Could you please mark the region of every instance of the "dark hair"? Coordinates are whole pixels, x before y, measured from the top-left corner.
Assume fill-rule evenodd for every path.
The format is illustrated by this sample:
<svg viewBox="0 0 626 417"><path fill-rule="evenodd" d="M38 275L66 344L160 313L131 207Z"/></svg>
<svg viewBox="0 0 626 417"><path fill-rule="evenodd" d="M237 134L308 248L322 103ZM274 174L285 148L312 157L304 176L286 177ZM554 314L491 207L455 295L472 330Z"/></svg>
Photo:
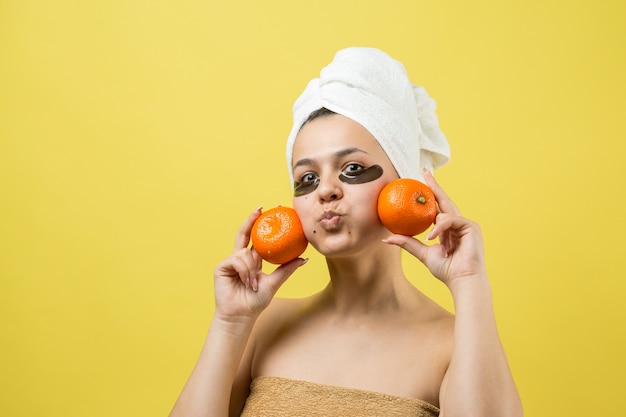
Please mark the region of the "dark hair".
<svg viewBox="0 0 626 417"><path fill-rule="evenodd" d="M318 118L324 117L332 115L337 114L337 113L324 107L321 108L316 110L310 113L309 115L300 128L301 130L304 125Z"/></svg>

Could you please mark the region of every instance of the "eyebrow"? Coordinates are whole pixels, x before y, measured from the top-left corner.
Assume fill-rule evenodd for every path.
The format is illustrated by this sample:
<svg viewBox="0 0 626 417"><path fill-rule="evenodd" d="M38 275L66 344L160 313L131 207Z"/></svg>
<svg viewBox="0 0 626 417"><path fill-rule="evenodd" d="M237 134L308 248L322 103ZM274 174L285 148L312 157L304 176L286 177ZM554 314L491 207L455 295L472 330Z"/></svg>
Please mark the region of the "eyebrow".
<svg viewBox="0 0 626 417"><path fill-rule="evenodd" d="M367 154L369 153L357 147L350 147L352 148L347 148L339 151L334 154L334 159L337 160L355 153L363 153ZM292 169L294 170L300 166L307 166L314 165L314 160L307 158L305 158L300 160L295 163Z"/></svg>

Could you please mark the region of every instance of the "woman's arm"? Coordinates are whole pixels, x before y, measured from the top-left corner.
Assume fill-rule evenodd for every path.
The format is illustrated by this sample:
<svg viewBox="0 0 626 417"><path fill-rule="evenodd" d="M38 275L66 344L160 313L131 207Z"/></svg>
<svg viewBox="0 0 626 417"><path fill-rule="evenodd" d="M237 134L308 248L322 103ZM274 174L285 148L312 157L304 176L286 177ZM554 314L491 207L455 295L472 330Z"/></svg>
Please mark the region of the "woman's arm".
<svg viewBox="0 0 626 417"><path fill-rule="evenodd" d="M472 277L466 277L462 280L457 281L451 289L455 305L454 345L450 364L440 391L441 417L463 416L522 416L522 405L509 368L505 353L498 335L492 302L490 286L486 275Z"/></svg>
<svg viewBox="0 0 626 417"><path fill-rule="evenodd" d="M197 362L169 417L188 416L229 416L231 389L251 331L255 320L244 321L240 323L214 318L201 353Z"/></svg>
<svg viewBox="0 0 626 417"><path fill-rule="evenodd" d="M251 333L258 316L269 304L278 289L297 268L304 264L305 260L297 259L280 266L270 274L264 274L261 269L261 259L257 253L248 247L252 225L261 212L258 208L244 223L237 234L234 253L215 268L215 297L216 301L215 314L203 348L199 358L170 415L172 417L186 416L225 417L229 415L231 391Z"/></svg>
<svg viewBox="0 0 626 417"><path fill-rule="evenodd" d="M440 211L434 226L426 239L439 238L440 244L426 245L411 237L396 235L386 239L387 243L399 245L422 261L436 277L446 284L450 290L455 304L455 321L453 349L450 363L440 390L441 417L504 416L522 416L522 407L497 330L492 301L492 295L485 267L482 235L478 224L462 217L459 211L428 171L424 171L426 180L436 196Z"/></svg>

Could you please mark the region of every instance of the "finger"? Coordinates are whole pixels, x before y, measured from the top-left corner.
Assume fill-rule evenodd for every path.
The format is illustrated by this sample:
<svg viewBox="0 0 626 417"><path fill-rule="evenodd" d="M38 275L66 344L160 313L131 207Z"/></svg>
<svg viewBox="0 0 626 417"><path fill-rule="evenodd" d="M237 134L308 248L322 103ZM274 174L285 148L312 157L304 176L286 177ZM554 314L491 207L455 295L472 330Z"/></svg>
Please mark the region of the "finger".
<svg viewBox="0 0 626 417"><path fill-rule="evenodd" d="M470 228L473 223L469 220L457 214L439 213L436 218L435 224L427 236L426 240L434 239L438 237L442 240L447 240L448 234L456 231L460 231L465 228Z"/></svg>
<svg viewBox="0 0 626 417"><path fill-rule="evenodd" d="M247 248L243 250L241 258L245 264L247 268L248 272L248 279L247 286L250 286L256 291L258 287L258 279L261 269L261 263L257 253L253 250Z"/></svg>
<svg viewBox="0 0 626 417"><path fill-rule="evenodd" d="M429 246L412 237L407 236L403 235L395 234L383 240L384 243L398 246L410 253L422 262L424 263L426 259L427 253Z"/></svg>
<svg viewBox="0 0 626 417"><path fill-rule="evenodd" d="M444 232L450 228L452 223L448 220L449 221L445 221L451 217L446 213L439 213L436 217L435 222L432 228L428 234L425 240L432 240L436 238L441 236Z"/></svg>
<svg viewBox="0 0 626 417"><path fill-rule="evenodd" d="M239 256L231 256L230 266L235 274L243 284L247 287L249 287L251 282L250 275L250 270L247 264L243 258Z"/></svg>
<svg viewBox="0 0 626 417"><path fill-rule="evenodd" d="M267 283L270 291L275 294L278 290L291 275L299 268L304 265L308 262L308 258L296 258L296 259L281 265L276 268L271 274L267 276Z"/></svg>
<svg viewBox="0 0 626 417"><path fill-rule="evenodd" d="M426 184L430 187L434 194L441 212L449 213L460 214L460 212L454 203L449 197L443 189L437 182L432 174L429 169L424 168L424 175L426 182Z"/></svg>
<svg viewBox="0 0 626 417"><path fill-rule="evenodd" d="M252 256L255 262L257 269L257 270L261 270L262 264L262 259L259 253L255 250L254 251L254 247L252 247L250 248Z"/></svg>
<svg viewBox="0 0 626 417"><path fill-rule="evenodd" d="M258 280L260 275L262 271L262 258L254 248L255 247L250 247L250 253L252 261L251 266L253 267L254 271L251 278L251 285L254 291L258 291Z"/></svg>
<svg viewBox="0 0 626 417"><path fill-rule="evenodd" d="M247 247L250 241L250 236L253 224L260 215L262 207L258 207L244 222L238 231L236 235L234 248L235 250L242 249Z"/></svg>
<svg viewBox="0 0 626 417"><path fill-rule="evenodd" d="M239 279L246 287L250 287L258 278L260 267L253 251L246 248L236 252L219 265L217 271L222 276L226 276L232 278Z"/></svg>

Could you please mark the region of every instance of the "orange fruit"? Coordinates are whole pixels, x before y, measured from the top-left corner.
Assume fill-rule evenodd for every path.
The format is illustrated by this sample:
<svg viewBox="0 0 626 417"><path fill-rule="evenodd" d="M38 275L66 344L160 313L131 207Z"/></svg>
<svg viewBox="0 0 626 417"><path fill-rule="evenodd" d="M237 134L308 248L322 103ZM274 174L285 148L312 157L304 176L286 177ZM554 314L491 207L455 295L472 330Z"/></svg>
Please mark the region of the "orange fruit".
<svg viewBox="0 0 626 417"><path fill-rule="evenodd" d="M263 259L274 264L284 264L300 256L305 250L308 244L300 221L295 210L291 208L279 206L262 213L258 219L254 222L251 233L252 246Z"/></svg>
<svg viewBox="0 0 626 417"><path fill-rule="evenodd" d="M437 212L436 200L432 191L427 185L414 179L400 178L390 182L381 190L378 200L378 214L383 225L393 233L412 236L422 233L434 222Z"/></svg>

